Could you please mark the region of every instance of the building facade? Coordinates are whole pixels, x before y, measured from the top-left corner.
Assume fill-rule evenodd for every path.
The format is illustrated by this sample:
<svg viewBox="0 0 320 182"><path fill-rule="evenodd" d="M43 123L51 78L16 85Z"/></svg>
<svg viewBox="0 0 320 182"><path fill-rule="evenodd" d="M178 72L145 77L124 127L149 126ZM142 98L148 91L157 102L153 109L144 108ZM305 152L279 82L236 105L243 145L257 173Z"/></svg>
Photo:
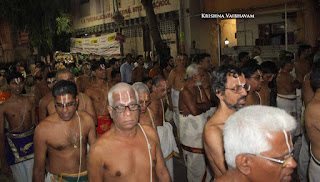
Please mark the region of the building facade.
<svg viewBox="0 0 320 182"><path fill-rule="evenodd" d="M142 4L139 0L72 0L72 13L74 33L74 38L88 38L100 36L115 32L119 32L119 27L112 18L114 12L118 9L124 17L124 21L120 28L121 34L125 36L125 42L122 44L123 54L130 53L134 55L140 55L146 52L154 51L154 47L150 33L149 27L147 23L146 14ZM173 56L177 54L179 47L178 24L178 11L179 9L178 0L154 0L153 3L154 9L159 25L161 36L168 45Z"/></svg>

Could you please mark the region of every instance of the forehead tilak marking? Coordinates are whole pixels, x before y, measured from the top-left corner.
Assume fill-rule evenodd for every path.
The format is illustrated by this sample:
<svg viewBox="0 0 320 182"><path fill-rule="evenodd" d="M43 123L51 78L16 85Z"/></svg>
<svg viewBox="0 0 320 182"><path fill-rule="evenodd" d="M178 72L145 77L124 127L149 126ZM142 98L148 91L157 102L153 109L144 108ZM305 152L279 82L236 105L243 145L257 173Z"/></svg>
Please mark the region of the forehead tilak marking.
<svg viewBox="0 0 320 182"><path fill-rule="evenodd" d="M21 79L19 78L14 78L15 83L19 84L20 82L21 84Z"/></svg>
<svg viewBox="0 0 320 182"><path fill-rule="evenodd" d="M68 95L62 95L60 96L61 100L61 104L65 104L66 102L64 101L64 97L67 102L68 98Z"/></svg>
<svg viewBox="0 0 320 182"><path fill-rule="evenodd" d="M284 130L282 130L285 136L286 144L288 148L288 150L290 153L292 148L290 147L290 143L292 146L292 141L290 140L289 142L289 138L286 131Z"/></svg>
<svg viewBox="0 0 320 182"><path fill-rule="evenodd" d="M100 64L100 68L104 70L105 70L105 65L104 64Z"/></svg>

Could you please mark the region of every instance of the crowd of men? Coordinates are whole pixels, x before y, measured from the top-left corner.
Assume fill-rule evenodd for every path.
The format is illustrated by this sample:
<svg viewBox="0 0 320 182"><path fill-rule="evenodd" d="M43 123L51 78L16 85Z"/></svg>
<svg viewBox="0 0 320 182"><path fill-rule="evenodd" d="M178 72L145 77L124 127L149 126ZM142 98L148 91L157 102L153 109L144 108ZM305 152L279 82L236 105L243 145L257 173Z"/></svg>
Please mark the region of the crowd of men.
<svg viewBox="0 0 320 182"><path fill-rule="evenodd" d="M280 52L279 57L271 61L265 61L260 57L262 49L255 47L251 55L247 52L239 53L237 61L225 56L220 66L214 68L209 54L202 54L189 59L186 54L179 54L176 58L170 57L161 61L157 57L152 61L140 55L135 58L129 53L122 62L116 58L87 61L69 65L41 64L36 65L33 75L34 83L30 85L31 81L21 63L0 71L1 93L10 92L10 96L0 105L0 149L1 173L12 177L16 182L94 181L159 181L166 182L175 180L174 173L173 157L180 157L187 169L187 178L189 182L213 181L290 181L294 178L300 181L318 181L320 172L320 126L318 121L320 100L320 51L307 45L301 45L297 54L285 51Z"/></svg>

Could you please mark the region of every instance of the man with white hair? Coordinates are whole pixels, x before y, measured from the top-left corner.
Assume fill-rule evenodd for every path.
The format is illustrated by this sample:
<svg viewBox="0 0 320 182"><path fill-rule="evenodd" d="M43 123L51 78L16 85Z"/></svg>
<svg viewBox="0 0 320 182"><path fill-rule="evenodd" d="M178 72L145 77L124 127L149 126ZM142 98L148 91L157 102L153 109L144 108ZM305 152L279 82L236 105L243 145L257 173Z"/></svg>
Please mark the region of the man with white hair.
<svg viewBox="0 0 320 182"><path fill-rule="evenodd" d="M297 165L292 156L293 148L292 139L290 134L296 127L296 123L295 119L283 110L277 108L266 106L249 106L240 110L228 118L223 132L223 136L225 152L225 157L229 170L222 176L215 181L220 182L227 182L231 181L248 182L277 182L275 181L287 182L291 181L291 175Z"/></svg>
<svg viewBox="0 0 320 182"><path fill-rule="evenodd" d="M187 77L187 82L185 86L181 92L179 98L179 107L180 113L179 117L180 123L180 140L183 153L187 168L187 177L189 182L196 182L210 180L205 162L205 157L204 153L202 136L203 132L203 128L206 122L205 112L210 109L211 105L203 87L201 86L203 78L204 73L200 66L201 65L193 64L188 67L186 71Z"/></svg>
<svg viewBox="0 0 320 182"><path fill-rule="evenodd" d="M153 114L151 110L147 107L151 104L150 93L150 92L148 88L144 83L140 82L137 82L132 85L132 86L135 91L138 92L139 98L140 114L139 123L143 125L149 125L156 129L155 123L154 120L155 119Z"/></svg>
<svg viewBox="0 0 320 182"><path fill-rule="evenodd" d="M204 146L206 153L208 159L213 170L215 178L219 177L226 172L227 168L225 164L223 147L222 132L224 128L224 124L229 116L241 108L245 106L247 93L250 89L243 74L240 69L232 65L222 65L213 75L212 84L212 91L218 98L220 103L217 110L211 119L206 123L204 131Z"/></svg>
<svg viewBox="0 0 320 182"><path fill-rule="evenodd" d="M156 132L151 126L145 125L141 126L138 122L139 118L139 100L138 93L129 84L123 83L118 83L109 90L108 97L109 104L108 109L111 117L114 123L109 131L107 132L98 139L96 141L90 149L88 160L88 171L89 181L99 182L106 181L110 182L119 181L141 182L142 181L154 181L159 180L163 182L171 181L169 174L164 162L160 147L160 142Z"/></svg>

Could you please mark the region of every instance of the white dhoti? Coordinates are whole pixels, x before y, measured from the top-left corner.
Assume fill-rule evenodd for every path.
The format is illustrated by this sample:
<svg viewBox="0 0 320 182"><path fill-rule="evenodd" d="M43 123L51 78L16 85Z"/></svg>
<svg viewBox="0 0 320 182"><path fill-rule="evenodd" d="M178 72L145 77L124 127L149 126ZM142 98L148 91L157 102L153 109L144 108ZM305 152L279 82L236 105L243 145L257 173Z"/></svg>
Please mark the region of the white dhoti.
<svg viewBox="0 0 320 182"><path fill-rule="evenodd" d="M178 131L178 134L180 129L179 116L179 95L180 91L178 91L172 88L171 90L171 94L173 109L173 118Z"/></svg>
<svg viewBox="0 0 320 182"><path fill-rule="evenodd" d="M211 176L207 168L203 146L203 129L206 122L205 113L196 116L190 115L186 117L180 114L179 116L180 124L180 139L186 165L187 169L187 177L189 182L193 182L210 181Z"/></svg>
<svg viewBox="0 0 320 182"><path fill-rule="evenodd" d="M296 120L297 114L297 104L296 95L287 95L277 94L277 107L284 110L289 114L295 118ZM296 131L290 134L292 134L292 136L295 136ZM297 128L300 127L300 122L297 127ZM298 129L299 131L301 130L299 129Z"/></svg>
<svg viewBox="0 0 320 182"><path fill-rule="evenodd" d="M296 128L296 135L298 135L302 134L301 129L301 123L302 107L302 93L301 89L296 89L296 95L297 99L296 104L296 111L297 115L296 120L297 118L297 124L298 124Z"/></svg>
<svg viewBox="0 0 320 182"><path fill-rule="evenodd" d="M311 150L310 149L310 154L311 154L309 166L308 172L309 182L318 182L320 178L320 163L313 155Z"/></svg>
<svg viewBox="0 0 320 182"><path fill-rule="evenodd" d="M158 135L160 140L161 148L162 153L166 163L167 168L170 174L171 180L172 181L174 181L173 161L173 156L178 156L179 151L174 137L173 132L172 125L169 123L164 121L163 126L158 126L157 129Z"/></svg>
<svg viewBox="0 0 320 182"><path fill-rule="evenodd" d="M10 166L11 169L13 174L13 178L15 182L32 182L33 169L34 163L34 159L29 159L31 160L27 160Z"/></svg>
<svg viewBox="0 0 320 182"><path fill-rule="evenodd" d="M308 168L310 159L309 144L306 140L305 135L304 133L302 136L302 143L299 155L298 161L298 165L297 169L300 181L303 182L307 182L308 180Z"/></svg>

